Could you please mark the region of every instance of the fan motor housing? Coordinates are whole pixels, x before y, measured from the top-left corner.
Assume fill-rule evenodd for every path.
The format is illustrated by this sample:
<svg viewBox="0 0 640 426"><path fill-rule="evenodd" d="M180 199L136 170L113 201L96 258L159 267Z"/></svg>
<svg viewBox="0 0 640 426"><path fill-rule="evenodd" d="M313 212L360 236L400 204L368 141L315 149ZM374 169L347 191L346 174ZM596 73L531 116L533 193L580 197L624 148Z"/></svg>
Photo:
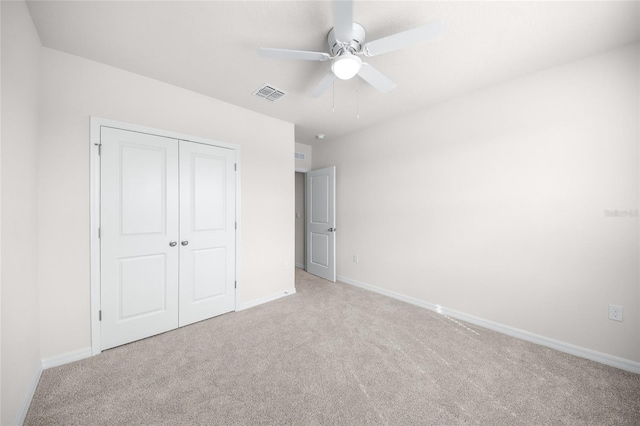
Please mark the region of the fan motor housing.
<svg viewBox="0 0 640 426"><path fill-rule="evenodd" d="M332 56L336 56L346 49L352 52L360 52L365 41L366 33L363 26L354 22L353 25L353 36L352 40L348 42L338 41L335 36L333 27L328 34L328 44Z"/></svg>

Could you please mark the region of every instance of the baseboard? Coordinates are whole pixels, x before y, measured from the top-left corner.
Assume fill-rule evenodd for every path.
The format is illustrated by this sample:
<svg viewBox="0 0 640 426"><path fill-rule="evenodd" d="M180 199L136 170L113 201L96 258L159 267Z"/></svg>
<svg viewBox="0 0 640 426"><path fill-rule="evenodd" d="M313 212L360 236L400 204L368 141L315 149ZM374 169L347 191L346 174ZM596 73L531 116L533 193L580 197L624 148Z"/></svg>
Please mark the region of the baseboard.
<svg viewBox="0 0 640 426"><path fill-rule="evenodd" d="M34 375L30 383L22 406L16 417L14 424L17 425L22 425L25 420L32 400L36 390L42 374L43 369L41 365L37 365L37 370Z"/></svg>
<svg viewBox="0 0 640 426"><path fill-rule="evenodd" d="M45 358L42 361L42 365L43 369L46 369L66 364L72 362L87 358L92 356L92 352L91 347L86 347L77 350L62 354L51 357Z"/></svg>
<svg viewBox="0 0 640 426"><path fill-rule="evenodd" d="M239 311L247 309L266 303L291 295L296 293L295 287L287 290L278 292L269 296L264 297L250 301L242 303L238 309L235 310Z"/></svg>
<svg viewBox="0 0 640 426"><path fill-rule="evenodd" d="M303 269L305 269L305 265L300 263L296 263L295 266L297 268L305 270Z"/></svg>
<svg viewBox="0 0 640 426"><path fill-rule="evenodd" d="M374 292L420 307L457 319L514 337L587 359L634 373L640 374L640 362L630 360L549 338L471 315L456 311L409 296L378 287L342 276L337 276L338 281Z"/></svg>

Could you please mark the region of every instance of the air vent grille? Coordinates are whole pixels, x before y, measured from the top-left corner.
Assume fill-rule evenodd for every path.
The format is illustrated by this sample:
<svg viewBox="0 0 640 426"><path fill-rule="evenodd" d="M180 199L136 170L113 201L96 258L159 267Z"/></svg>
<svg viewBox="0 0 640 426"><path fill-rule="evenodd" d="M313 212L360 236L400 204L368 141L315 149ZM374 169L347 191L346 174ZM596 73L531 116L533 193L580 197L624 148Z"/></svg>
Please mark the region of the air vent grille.
<svg viewBox="0 0 640 426"><path fill-rule="evenodd" d="M295 152L295 158L297 159L304 160L306 157L304 153Z"/></svg>
<svg viewBox="0 0 640 426"><path fill-rule="evenodd" d="M253 93L255 95L268 101L274 102L286 95L285 92L274 87L275 86L265 84Z"/></svg>

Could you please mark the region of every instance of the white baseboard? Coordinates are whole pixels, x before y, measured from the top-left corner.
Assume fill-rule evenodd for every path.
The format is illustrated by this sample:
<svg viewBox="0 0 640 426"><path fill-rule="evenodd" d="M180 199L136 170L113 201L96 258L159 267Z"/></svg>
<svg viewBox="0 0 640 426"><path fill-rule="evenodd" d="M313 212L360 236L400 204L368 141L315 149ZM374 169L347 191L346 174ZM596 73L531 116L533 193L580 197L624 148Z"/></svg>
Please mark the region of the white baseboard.
<svg viewBox="0 0 640 426"><path fill-rule="evenodd" d="M296 263L295 266L297 268L305 270L303 269L305 269L305 265L300 263Z"/></svg>
<svg viewBox="0 0 640 426"><path fill-rule="evenodd" d="M250 301L242 303L236 311L239 311L247 309L266 303L276 300L280 298L288 296L296 293L295 287L287 290L278 292L269 296L264 297Z"/></svg>
<svg viewBox="0 0 640 426"><path fill-rule="evenodd" d="M91 347L86 347L77 350L66 353L43 359L42 364L43 369L46 369L66 364L72 362L87 358L92 356Z"/></svg>
<svg viewBox="0 0 640 426"><path fill-rule="evenodd" d="M454 318L514 337L587 359L634 373L640 374L640 362L630 360L549 338L488 320L470 315L427 302L413 297L391 291L342 276L337 276L338 281L368 290L420 307Z"/></svg>
<svg viewBox="0 0 640 426"><path fill-rule="evenodd" d="M14 425L22 425L25 420L32 400L38 385L43 369L39 364L35 373L30 383L25 396L25 399L21 408L17 415Z"/></svg>

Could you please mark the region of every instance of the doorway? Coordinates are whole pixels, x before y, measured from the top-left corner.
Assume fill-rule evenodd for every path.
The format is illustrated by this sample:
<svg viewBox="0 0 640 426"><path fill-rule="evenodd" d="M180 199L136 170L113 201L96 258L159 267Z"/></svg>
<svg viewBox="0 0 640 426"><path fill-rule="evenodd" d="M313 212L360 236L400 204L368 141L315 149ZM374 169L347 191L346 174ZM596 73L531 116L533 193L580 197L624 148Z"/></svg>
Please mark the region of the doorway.
<svg viewBox="0 0 640 426"><path fill-rule="evenodd" d="M333 282L336 280L336 258L335 247L336 243L335 198L335 167L328 167L323 169L311 170L306 173L295 172L295 264L297 268L303 269L312 274Z"/></svg>

